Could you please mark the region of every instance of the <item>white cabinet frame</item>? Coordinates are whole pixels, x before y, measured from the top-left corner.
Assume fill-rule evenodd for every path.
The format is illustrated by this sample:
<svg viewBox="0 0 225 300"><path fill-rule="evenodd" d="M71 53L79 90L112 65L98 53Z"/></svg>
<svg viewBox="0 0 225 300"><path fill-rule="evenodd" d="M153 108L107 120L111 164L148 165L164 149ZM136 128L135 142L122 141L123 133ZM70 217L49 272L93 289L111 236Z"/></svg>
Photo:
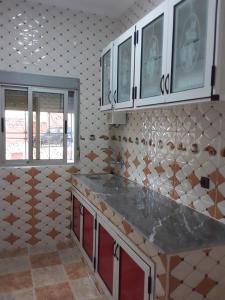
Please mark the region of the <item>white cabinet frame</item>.
<svg viewBox="0 0 225 300"><path fill-rule="evenodd" d="M168 10L169 14L168 35L168 40L167 69L167 73L169 77L168 81L169 93L166 98L166 102L172 102L189 100L205 98L211 98L212 89L211 82L212 67L214 64L214 58L215 36L216 33L215 28L217 0L209 0L208 3L207 35L206 48L205 72L204 85L202 88L198 88L194 89L177 92L172 92L171 88L172 86L172 72L173 54L174 32L174 20L175 16L174 11L175 7L184 0L168 0L169 5Z"/></svg>
<svg viewBox="0 0 225 300"><path fill-rule="evenodd" d="M96 254L95 256L95 251L96 229L95 231L96 225L96 213L91 204L87 203L87 202L84 197L74 191L73 190L72 195L81 203L80 218L80 242L77 238L73 231L74 230L71 230L71 234L72 238L74 241L78 246L81 252L88 264L90 268L94 271L95 265L95 260ZM90 212L93 217L93 254L92 252L93 261L91 260L85 251L83 247L83 220L82 207L84 207ZM73 217L73 213L72 214L72 219ZM71 224L73 223L72 221ZM72 210L73 211L73 207Z"/></svg>
<svg viewBox="0 0 225 300"><path fill-rule="evenodd" d="M82 193L75 188L73 188L72 195L78 199L82 205L86 207L90 211L92 211L96 221L95 222L96 226L94 226L94 243L93 258L94 258L92 263L84 250L83 251L82 244L83 220L81 220L80 229L80 242L76 237L72 229L71 232L72 238L80 249L91 269L95 271L95 276L102 288L106 296L111 300L118 300L119 282L118 273L119 275L119 262L114 256L113 290L113 297L108 290L108 289L103 281L97 271L98 261L98 252L99 230L99 224L111 235L115 242L114 247L114 251L117 244L119 246L117 252L118 256L121 247L125 250L130 257L144 270L145 274L145 283L144 300L154 300L155 292L155 273L155 265L152 260L144 255L142 251L136 246L107 218L103 215L101 211L88 201L82 194ZM151 293L149 293L149 284L151 283ZM148 281L151 279L151 282Z"/></svg>
<svg viewBox="0 0 225 300"><path fill-rule="evenodd" d="M132 249L132 248L125 243L115 232L111 227L104 219L99 216L98 216L97 220L97 224L96 247L96 271L97 277L102 286L105 293L109 298L109 299L118 300L119 298L119 264L120 254L120 250L122 247L125 251L139 267L143 270L145 274L144 293L144 300L148 300L153 299L149 293L149 278L151 278L151 270L150 266L145 263ZM108 290L100 276L97 271L98 261L98 243L99 239L98 237L99 225L100 225L111 235L115 242L115 246L117 246L113 248L117 248L116 254L118 258L118 260L114 255L114 262L113 283L113 298L110 294Z"/></svg>
<svg viewBox="0 0 225 300"><path fill-rule="evenodd" d="M136 46L135 55L135 85L137 89L137 99L134 100L134 106L136 107L164 103L166 94L165 87L164 88L166 74L167 70L167 48L168 40L167 42L168 19L168 2L164 1L161 5L158 6L136 24L136 30L139 36L139 40ZM155 21L163 15L163 40L162 59L161 82L159 81L159 85L163 91L160 96L154 96L146 98L141 98L141 79L142 59L143 37L143 31L145 27L146 27Z"/></svg>
<svg viewBox="0 0 225 300"><path fill-rule="evenodd" d="M133 93L134 77L134 73L135 53L135 44L134 46L135 39L134 41L135 35L135 26L133 26L114 41L114 47L113 68L113 92L114 108L116 109L120 109L133 107ZM130 93L130 98L123 102L118 102L118 52L119 46L129 39L130 37L131 39L131 64Z"/></svg>
<svg viewBox="0 0 225 300"><path fill-rule="evenodd" d="M112 41L103 51L101 57L101 103L100 110L103 111L111 110L113 107L113 94L112 96L113 90L113 56L114 48L114 44ZM109 104L104 104L103 91L103 86L104 80L103 76L104 64L103 66L104 61L104 57L110 50L110 91L108 95Z"/></svg>

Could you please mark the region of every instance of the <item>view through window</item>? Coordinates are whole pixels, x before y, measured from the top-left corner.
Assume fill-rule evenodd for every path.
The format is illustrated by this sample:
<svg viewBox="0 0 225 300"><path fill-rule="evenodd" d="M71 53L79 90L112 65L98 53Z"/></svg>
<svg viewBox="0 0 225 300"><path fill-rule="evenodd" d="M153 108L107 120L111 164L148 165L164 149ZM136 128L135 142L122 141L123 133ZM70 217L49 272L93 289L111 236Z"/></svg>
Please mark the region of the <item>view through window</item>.
<svg viewBox="0 0 225 300"><path fill-rule="evenodd" d="M5 150L5 161L59 161L73 163L75 154L75 105L74 92L69 93L64 91L57 92L43 89L36 89L29 93L27 89L16 89L4 88L4 102L3 106L4 114L4 135L3 142ZM32 95L29 99L28 95Z"/></svg>

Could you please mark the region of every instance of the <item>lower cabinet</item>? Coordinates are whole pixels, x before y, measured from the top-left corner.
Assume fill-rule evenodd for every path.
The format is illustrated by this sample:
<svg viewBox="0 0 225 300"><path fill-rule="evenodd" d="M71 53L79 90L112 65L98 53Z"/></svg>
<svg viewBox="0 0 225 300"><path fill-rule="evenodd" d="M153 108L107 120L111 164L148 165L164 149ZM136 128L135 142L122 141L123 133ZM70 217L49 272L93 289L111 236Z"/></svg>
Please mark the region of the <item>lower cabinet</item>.
<svg viewBox="0 0 225 300"><path fill-rule="evenodd" d="M105 293L109 299L124 300L146 300L153 299L151 296L151 267L147 264L118 236L104 220L98 217L97 220L96 249L96 273L99 280L103 287Z"/></svg>
<svg viewBox="0 0 225 300"><path fill-rule="evenodd" d="M90 210L92 209L83 206L82 209L82 215L83 219L82 234L82 246L85 252L91 261L93 261L94 255L94 231L95 215L93 211Z"/></svg>
<svg viewBox="0 0 225 300"><path fill-rule="evenodd" d="M97 226L98 229L97 234L98 238L97 239L97 263L96 270L104 284L107 290L110 294L110 296L113 296L113 291L114 285L113 287L114 267L114 251L115 243L116 243L114 239L106 229L99 223Z"/></svg>
<svg viewBox="0 0 225 300"><path fill-rule="evenodd" d="M72 212L73 212L72 219L72 235L75 241L80 247L82 253L93 270L94 269L95 259L94 261L95 255L95 232L96 214L92 207L81 197L75 194L72 194L72 203L73 207Z"/></svg>
<svg viewBox="0 0 225 300"><path fill-rule="evenodd" d="M96 277L103 289L108 299L119 300L153 300L152 284L153 272L152 265L145 262L133 249L132 244L125 242L123 238L113 228L112 224L91 204L82 196L78 193L74 192L72 196L73 209L72 224L72 235L75 241L81 249L82 253L89 264L95 272Z"/></svg>
<svg viewBox="0 0 225 300"><path fill-rule="evenodd" d="M80 241L80 221L81 217L80 216L81 208L81 204L77 198L73 195L72 194L73 211L72 226L72 230L78 240Z"/></svg>

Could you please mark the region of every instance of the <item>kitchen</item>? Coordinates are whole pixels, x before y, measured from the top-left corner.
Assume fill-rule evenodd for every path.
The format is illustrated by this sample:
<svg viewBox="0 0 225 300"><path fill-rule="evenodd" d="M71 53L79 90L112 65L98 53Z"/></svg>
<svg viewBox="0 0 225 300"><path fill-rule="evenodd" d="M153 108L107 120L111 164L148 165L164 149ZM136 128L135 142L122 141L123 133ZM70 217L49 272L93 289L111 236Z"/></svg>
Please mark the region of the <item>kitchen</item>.
<svg viewBox="0 0 225 300"><path fill-rule="evenodd" d="M224 51L223 35L225 7L223 1L177 0L167 1L139 0L110 1L104 0L69 1L1 0L0 5L0 62L1 109L0 194L0 299L118 299L123 300L180 299L224 299L225 285L225 174L224 165L225 149L224 66L222 58Z"/></svg>

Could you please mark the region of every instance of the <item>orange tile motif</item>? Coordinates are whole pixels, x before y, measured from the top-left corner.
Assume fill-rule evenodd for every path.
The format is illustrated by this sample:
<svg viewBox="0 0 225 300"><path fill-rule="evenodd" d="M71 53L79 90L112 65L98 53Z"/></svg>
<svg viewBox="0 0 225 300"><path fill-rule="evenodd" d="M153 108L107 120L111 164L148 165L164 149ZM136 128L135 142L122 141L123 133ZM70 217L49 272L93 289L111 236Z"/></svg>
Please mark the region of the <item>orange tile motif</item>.
<svg viewBox="0 0 225 300"><path fill-rule="evenodd" d="M8 176L7 176L2 179L10 183L11 184L12 184L18 179L20 178L16 176L11 172Z"/></svg>
<svg viewBox="0 0 225 300"><path fill-rule="evenodd" d="M12 225L13 223L14 225L14 221L15 222L20 218L11 213L11 214L6 217L7 218L2 219Z"/></svg>
<svg viewBox="0 0 225 300"><path fill-rule="evenodd" d="M133 160L134 167L135 166L137 169L138 167L140 164L140 163L137 157Z"/></svg>
<svg viewBox="0 0 225 300"><path fill-rule="evenodd" d="M91 161L93 161L99 156L93 151L90 152L84 156L86 157Z"/></svg>
<svg viewBox="0 0 225 300"><path fill-rule="evenodd" d="M47 176L47 177L53 181L54 183L58 178L62 177L54 171L52 173Z"/></svg>

